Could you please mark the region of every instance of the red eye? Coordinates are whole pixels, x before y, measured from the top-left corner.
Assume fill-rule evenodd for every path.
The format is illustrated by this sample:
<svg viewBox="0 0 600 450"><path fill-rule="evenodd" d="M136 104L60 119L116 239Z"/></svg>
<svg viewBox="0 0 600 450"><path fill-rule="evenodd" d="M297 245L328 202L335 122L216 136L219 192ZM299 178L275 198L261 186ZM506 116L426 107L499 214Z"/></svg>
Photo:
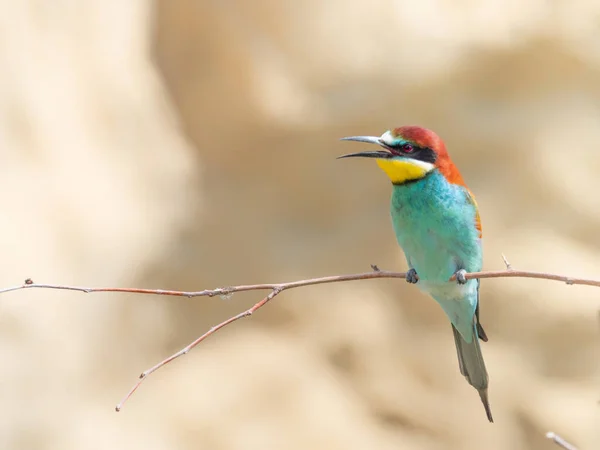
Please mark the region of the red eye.
<svg viewBox="0 0 600 450"><path fill-rule="evenodd" d="M408 153L412 153L414 150L413 146L411 144L407 143L406 143L401 146L403 152Z"/></svg>

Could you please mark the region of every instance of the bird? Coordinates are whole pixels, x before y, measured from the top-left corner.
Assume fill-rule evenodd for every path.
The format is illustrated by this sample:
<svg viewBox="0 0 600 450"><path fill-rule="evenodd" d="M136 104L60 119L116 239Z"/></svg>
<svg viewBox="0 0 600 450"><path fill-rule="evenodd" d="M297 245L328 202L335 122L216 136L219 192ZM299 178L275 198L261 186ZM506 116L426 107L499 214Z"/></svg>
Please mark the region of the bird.
<svg viewBox="0 0 600 450"><path fill-rule="evenodd" d="M403 126L386 131L380 137L368 136L353 136L340 138L344 141L355 141L377 145L381 149L343 155L337 159L354 157L373 158L392 183L392 191L390 213L397 242L403 251L409 268L406 274L406 282L414 284L431 297L440 305L451 323L457 353L460 372L478 392L489 422L494 422L488 396L489 379L479 340L487 342L488 338L479 320L479 279L467 279L467 273L480 271L482 267L482 232L481 221L476 200L449 155L442 139L431 130L417 126Z"/></svg>

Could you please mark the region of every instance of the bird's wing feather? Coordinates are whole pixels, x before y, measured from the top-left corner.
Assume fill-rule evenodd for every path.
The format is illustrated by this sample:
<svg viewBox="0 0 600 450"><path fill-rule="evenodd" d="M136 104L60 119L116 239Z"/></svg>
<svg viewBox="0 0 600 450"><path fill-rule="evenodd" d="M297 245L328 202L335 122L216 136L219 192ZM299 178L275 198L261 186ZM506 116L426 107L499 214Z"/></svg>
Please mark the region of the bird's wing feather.
<svg viewBox="0 0 600 450"><path fill-rule="evenodd" d="M479 233L479 237L481 240L482 236L482 228L480 216L478 206L474 196L472 192L466 187L464 187L464 189L466 196L467 201L473 205L475 210L475 215L474 222L475 226Z"/></svg>
<svg viewBox="0 0 600 450"><path fill-rule="evenodd" d="M479 237L481 240L482 234L481 221L477 204L473 194L469 189L465 187L466 197L469 202L474 206L475 210L475 226L479 233ZM478 278L477 283L477 305L475 314L476 318L475 319L477 332L480 339L486 342L489 340L483 328L480 323L479 318L479 287L480 281Z"/></svg>

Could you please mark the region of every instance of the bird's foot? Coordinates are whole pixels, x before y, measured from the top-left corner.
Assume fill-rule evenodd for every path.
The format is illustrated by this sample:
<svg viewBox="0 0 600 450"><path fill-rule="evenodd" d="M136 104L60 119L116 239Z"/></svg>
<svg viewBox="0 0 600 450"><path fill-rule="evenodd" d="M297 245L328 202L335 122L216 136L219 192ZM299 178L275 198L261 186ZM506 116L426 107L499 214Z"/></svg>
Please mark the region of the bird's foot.
<svg viewBox="0 0 600 450"><path fill-rule="evenodd" d="M454 273L454 275L456 280L458 284L462 285L466 284L468 280L467 280L466 276L467 272L465 269L461 269Z"/></svg>
<svg viewBox="0 0 600 450"><path fill-rule="evenodd" d="M419 278L415 269L413 268L412 268L408 270L406 274L406 280L408 283L415 284L419 281Z"/></svg>

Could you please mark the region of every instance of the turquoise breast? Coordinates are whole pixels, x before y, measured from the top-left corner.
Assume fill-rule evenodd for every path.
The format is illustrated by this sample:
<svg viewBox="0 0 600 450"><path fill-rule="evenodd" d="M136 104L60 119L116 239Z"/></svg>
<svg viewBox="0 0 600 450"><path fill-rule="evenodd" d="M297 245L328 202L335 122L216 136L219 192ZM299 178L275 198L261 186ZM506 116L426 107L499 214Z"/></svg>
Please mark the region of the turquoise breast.
<svg viewBox="0 0 600 450"><path fill-rule="evenodd" d="M464 269L468 272L480 271L482 264L481 244L478 231L475 226L476 209L464 187L451 184L436 170L421 180L394 186L391 204L391 214L396 237L405 254L409 266L416 270L421 281L446 282L458 269Z"/></svg>

